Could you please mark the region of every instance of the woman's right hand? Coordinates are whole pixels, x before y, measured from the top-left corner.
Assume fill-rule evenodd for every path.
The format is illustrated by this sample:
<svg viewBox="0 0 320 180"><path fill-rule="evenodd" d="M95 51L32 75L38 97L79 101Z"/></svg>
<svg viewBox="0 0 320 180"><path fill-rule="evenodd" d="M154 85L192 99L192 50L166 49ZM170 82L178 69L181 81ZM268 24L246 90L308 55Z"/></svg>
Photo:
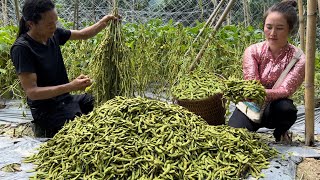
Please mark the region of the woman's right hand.
<svg viewBox="0 0 320 180"><path fill-rule="evenodd" d="M121 20L121 16L119 15L116 16L111 14L107 14L109 15L106 15L100 20L107 23L108 22L111 20L116 20L120 21Z"/></svg>
<svg viewBox="0 0 320 180"><path fill-rule="evenodd" d="M84 90L84 89L92 84L92 80L86 75L83 75L83 74L79 76L68 84L70 84L70 87L71 91Z"/></svg>

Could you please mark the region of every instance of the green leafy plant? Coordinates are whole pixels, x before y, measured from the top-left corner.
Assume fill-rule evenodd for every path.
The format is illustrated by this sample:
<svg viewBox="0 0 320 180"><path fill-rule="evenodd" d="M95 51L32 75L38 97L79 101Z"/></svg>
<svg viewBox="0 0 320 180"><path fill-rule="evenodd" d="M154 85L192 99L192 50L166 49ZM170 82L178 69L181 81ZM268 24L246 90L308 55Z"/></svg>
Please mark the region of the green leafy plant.
<svg viewBox="0 0 320 180"><path fill-rule="evenodd" d="M196 43L191 43L205 24L197 21L194 26L185 26L181 23L172 20L166 23L159 19L153 19L144 23L127 23L122 25L123 40L124 46L130 66L130 80L136 95L148 96L150 92L158 98L170 99L170 89L176 80L178 76L188 71L188 67L195 58L205 40L212 34L212 28L205 29L204 33ZM242 78L242 58L245 48L250 45L264 40L263 31L250 26L248 28L240 24L238 25L230 25L221 27L206 50L203 57L200 62L199 68L211 71L224 77L235 76L233 77ZM102 41L103 31L93 38L82 41L69 41L61 48L70 80L75 78L82 74L90 74L88 66L92 58L95 54L95 50ZM15 35L17 31L17 27L11 26L0 27L0 94L6 91L7 93L20 95L19 90L21 90L11 61L9 55L10 48L15 39ZM319 73L320 67L320 56L317 52L316 61L316 75L315 84L317 97L320 91L320 77ZM303 103L304 95L304 89L302 86L292 97L297 104ZM72 28L73 24L60 19L61 24L68 28ZM185 57L185 52L191 47L189 55ZM291 43L296 44L292 39Z"/></svg>
<svg viewBox="0 0 320 180"><path fill-rule="evenodd" d="M18 81L12 61L10 59L10 49L16 38L17 31L17 27L9 25L9 26L0 27L0 98L21 98L25 97L24 93L21 88L19 81Z"/></svg>

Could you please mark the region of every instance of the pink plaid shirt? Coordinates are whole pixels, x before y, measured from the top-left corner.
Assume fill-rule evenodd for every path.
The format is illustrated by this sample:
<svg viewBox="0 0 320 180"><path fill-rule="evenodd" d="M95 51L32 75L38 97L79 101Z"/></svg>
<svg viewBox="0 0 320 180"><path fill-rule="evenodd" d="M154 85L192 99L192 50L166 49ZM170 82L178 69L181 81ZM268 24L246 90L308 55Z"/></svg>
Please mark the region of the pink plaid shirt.
<svg viewBox="0 0 320 180"><path fill-rule="evenodd" d="M266 41L260 43L254 44L250 46L245 50L243 58L243 69L244 79L248 80L252 80L254 79L259 80L266 89L267 95L267 101L271 101L282 98L286 98L292 95L298 88L302 83L304 79L305 73L305 57L304 53L301 57L289 72L279 87L275 89L271 89L283 71L289 63L293 56L299 49L296 47L288 43L288 45L281 49L281 54L277 57L273 57Z"/></svg>

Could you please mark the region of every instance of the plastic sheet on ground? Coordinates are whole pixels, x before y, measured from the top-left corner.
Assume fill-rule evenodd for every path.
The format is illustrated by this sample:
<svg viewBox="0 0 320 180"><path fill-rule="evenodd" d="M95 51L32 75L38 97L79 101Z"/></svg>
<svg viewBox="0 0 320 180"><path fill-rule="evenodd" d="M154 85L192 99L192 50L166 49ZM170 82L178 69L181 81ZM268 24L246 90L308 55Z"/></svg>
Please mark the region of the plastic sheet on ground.
<svg viewBox="0 0 320 180"><path fill-rule="evenodd" d="M28 156L36 152L36 148L46 139L39 139L27 137L19 138L12 138L5 136L0 136L0 158L1 156L0 165L0 169L7 165L14 164L12 163L17 163L21 165L20 170L22 171L16 172L8 172L0 171L0 179L3 180L16 180L29 179L29 177L34 173L29 172L33 169L33 165L30 163L23 163L23 158Z"/></svg>
<svg viewBox="0 0 320 180"><path fill-rule="evenodd" d="M36 138L32 138L26 137L17 139L4 136L0 136L0 155L1 159L0 164L0 170L3 166L15 163L21 164L21 172L4 172L0 171L0 179L3 180L23 180L28 178L34 174L31 172L33 165L29 163L23 163L23 158L32 154L36 152L36 148L47 139ZM290 179L295 179L297 165L302 161L302 157L320 157L320 152L316 148L304 147L297 147L278 145L272 145L282 154L278 157L272 160L268 169L263 169L261 173L265 175L265 177L261 179L283 180ZM254 179L252 176L247 179ZM320 147L319 143L317 147Z"/></svg>
<svg viewBox="0 0 320 180"><path fill-rule="evenodd" d="M34 174L31 171L34 165L23 163L23 158L36 152L36 148L46 140L45 138L33 138L29 137L17 138L11 138L11 137L2 135L0 138L0 169L7 165L15 163L21 164L21 171L17 172L4 172L0 170L0 179L3 180L13 180L11 179L19 180L30 179L28 178ZM304 157L320 157L320 143L316 144L314 147L294 146L287 146L278 144L270 143L270 145L276 148L281 154L276 158L272 159L269 169L263 169L261 173L265 175L263 179L282 180L291 179L295 179L297 165L301 162ZM32 118L29 110L25 108L20 109L17 100L12 102L8 103L5 109L0 109L0 124L15 124L31 122ZM297 108L299 109L297 123L292 128L293 133L304 133L304 109L302 106ZM320 135L320 125L319 118L320 110L316 108L316 115L315 132ZM25 111L25 116L23 116L22 111ZM250 180L255 178L249 177ZM264 132L263 128L260 132Z"/></svg>
<svg viewBox="0 0 320 180"><path fill-rule="evenodd" d="M22 102L17 100L12 100L5 102L5 108L1 109L0 110L0 124L16 124L14 125L23 124L29 122L31 122L33 119L31 114L30 109L29 109L22 105ZM1 101L0 103L1 105Z"/></svg>
<svg viewBox="0 0 320 180"><path fill-rule="evenodd" d="M295 123L291 128L290 130L295 133L302 134L306 133L305 132L305 113L304 109L302 110L299 109L298 114L298 115L297 119ZM315 127L315 131L314 133L319 135L320 133L320 108L316 108L315 111Z"/></svg>

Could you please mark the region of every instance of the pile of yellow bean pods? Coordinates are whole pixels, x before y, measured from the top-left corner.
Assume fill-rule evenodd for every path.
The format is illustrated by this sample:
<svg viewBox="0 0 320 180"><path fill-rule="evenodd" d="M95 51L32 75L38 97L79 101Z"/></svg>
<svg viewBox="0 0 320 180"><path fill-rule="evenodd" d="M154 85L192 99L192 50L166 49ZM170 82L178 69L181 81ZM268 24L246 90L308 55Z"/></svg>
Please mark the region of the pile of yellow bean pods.
<svg viewBox="0 0 320 180"><path fill-rule="evenodd" d="M249 100L255 102L260 105L261 105L265 102L266 92L264 86L259 82L261 81L253 80L245 80L232 77L231 77L226 80L224 80L225 85L224 96L227 99L234 102L236 104L241 101L244 101Z"/></svg>
<svg viewBox="0 0 320 180"><path fill-rule="evenodd" d="M179 77L177 83L172 86L171 89L172 96L177 99L182 100L198 100L206 98L222 92L222 89L224 86L221 78L211 72L203 71L205 70L199 70L201 71L196 71Z"/></svg>
<svg viewBox="0 0 320 180"><path fill-rule="evenodd" d="M260 176L261 169L268 167L268 160L277 154L275 150L270 148L255 134L243 129L236 129L226 126L210 126L201 118L179 106L159 101L142 98L127 98L117 96L94 110L90 114L79 117L68 123L50 140L41 146L38 153L27 158L25 162L32 162L37 165L34 178L47 179L122 179L126 180L149 179L237 179L246 177L250 174L256 177Z"/></svg>

